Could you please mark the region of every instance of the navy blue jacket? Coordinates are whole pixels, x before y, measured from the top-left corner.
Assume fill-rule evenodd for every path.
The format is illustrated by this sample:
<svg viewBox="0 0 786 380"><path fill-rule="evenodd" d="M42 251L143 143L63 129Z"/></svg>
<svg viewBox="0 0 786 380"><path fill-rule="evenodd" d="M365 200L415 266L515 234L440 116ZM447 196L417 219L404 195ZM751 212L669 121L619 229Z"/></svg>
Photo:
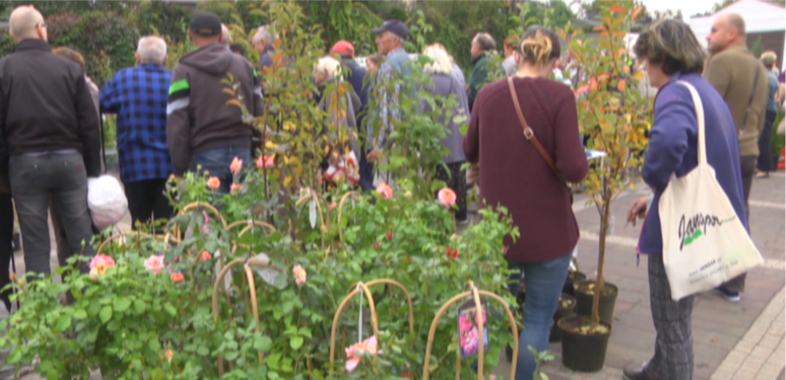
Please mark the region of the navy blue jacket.
<svg viewBox="0 0 786 380"><path fill-rule="evenodd" d="M355 92L360 99L361 105L361 111L357 125L361 126L364 117L366 106L368 102L368 85L363 83L367 70L358 64L351 55L343 54L341 56L342 63L347 67L344 71L344 79L351 84Z"/></svg>
<svg viewBox="0 0 786 380"><path fill-rule="evenodd" d="M646 254L662 254L662 234L658 210L660 198L672 175L684 176L698 165L697 146L698 125L693 102L689 90L677 81L683 80L693 85L699 94L704 107L707 159L715 171L717 180L729 199L739 219L747 230L748 222L744 201L737 134L733 118L724 100L712 86L699 74L687 74L675 73L667 84L661 87L656 97L654 109L654 118L650 133L650 139L642 174L644 180L649 186L657 188L653 200L642 228L638 252Z"/></svg>

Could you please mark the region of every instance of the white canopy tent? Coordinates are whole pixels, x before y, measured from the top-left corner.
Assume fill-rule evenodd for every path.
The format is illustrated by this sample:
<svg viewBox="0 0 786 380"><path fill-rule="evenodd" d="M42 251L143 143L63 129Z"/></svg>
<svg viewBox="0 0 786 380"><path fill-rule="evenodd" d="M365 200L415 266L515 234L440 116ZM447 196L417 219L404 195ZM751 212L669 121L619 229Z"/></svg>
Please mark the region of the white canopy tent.
<svg viewBox="0 0 786 380"><path fill-rule="evenodd" d="M786 33L786 8L782 5L777 4L766 0L739 0L723 8L714 14L706 16L697 16L691 17L689 24L702 46L706 47L707 43L706 39L717 16L728 13L734 13L738 14L745 20L746 26L746 31L749 35L753 34L777 32ZM780 56L786 52L786 38L784 38L784 45L782 49L779 53Z"/></svg>

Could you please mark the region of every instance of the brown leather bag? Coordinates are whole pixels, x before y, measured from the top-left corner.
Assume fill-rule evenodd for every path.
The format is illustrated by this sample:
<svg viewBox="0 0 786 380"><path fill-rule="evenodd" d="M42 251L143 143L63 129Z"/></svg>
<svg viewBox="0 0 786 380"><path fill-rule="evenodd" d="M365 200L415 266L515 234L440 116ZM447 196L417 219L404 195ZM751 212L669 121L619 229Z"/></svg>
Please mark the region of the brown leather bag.
<svg viewBox="0 0 786 380"><path fill-rule="evenodd" d="M520 106L512 77L508 77L507 81L513 103L523 130L524 135L527 140L530 141L538 152L544 159L554 173L565 185L569 187L567 182L562 177L558 170L554 161L539 141L525 119Z"/></svg>

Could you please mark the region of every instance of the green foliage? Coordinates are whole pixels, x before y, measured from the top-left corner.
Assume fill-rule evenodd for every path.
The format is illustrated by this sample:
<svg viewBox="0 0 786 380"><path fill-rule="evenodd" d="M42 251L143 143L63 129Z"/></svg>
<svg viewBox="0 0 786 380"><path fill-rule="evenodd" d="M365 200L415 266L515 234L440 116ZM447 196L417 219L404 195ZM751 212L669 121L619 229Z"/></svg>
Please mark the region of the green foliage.
<svg viewBox="0 0 786 380"><path fill-rule="evenodd" d="M303 11L310 23L319 24L322 28L322 38L328 46L341 39L352 41L358 53L366 54L376 51L375 36L370 30L381 24L382 19L366 7L363 3L356 1L315 1L302 3Z"/></svg>
<svg viewBox="0 0 786 380"><path fill-rule="evenodd" d="M266 6L278 38L273 66L263 73L266 110L259 118L246 114L247 121L263 131L263 157L257 164L245 162L243 171L235 174L233 192L219 196L207 184L216 185L209 174L188 173L180 180L172 179L167 190L180 214L164 227L158 227L159 236L129 234L101 248L117 262L104 271L87 274L64 268L62 284L50 277L34 283L15 282L23 308L0 325L10 330L0 338L0 347L9 349L8 364L28 364L40 352L50 352L35 369L49 379L86 378L90 368L100 368L104 377L138 379L400 379L405 368L413 379L419 379L425 367L435 379L453 378L458 342L455 308L436 324L432 357L425 357L430 325L438 309L471 281L480 289L499 294L510 304L514 302L507 290L508 273L503 251L504 236L519 237L506 210L481 209L481 220L457 234L451 210L434 199L433 173L444 152L439 139L445 128L439 120L456 100L436 98L425 89L429 79L421 70L426 58L413 61L413 74L407 81L394 75L378 80L374 93L397 97L390 104L401 111L383 169L398 173L392 196L351 193L340 180L323 193L318 165L328 153L342 149L348 137L311 98L316 89L312 77L314 61L325 48L320 27L313 25L295 2L273 2ZM332 317L356 282L388 278L404 284L413 303L414 330L410 332L406 297L396 287L372 286L378 320L380 353L363 356L357 369L347 373L345 348L372 335L369 303L353 296L337 321L336 366L329 365ZM497 364L502 348L512 341L505 316L490 309L488 331L490 343L484 359L486 373ZM224 79L225 106L242 106L234 77ZM216 203L226 221L206 209L187 207L196 201ZM160 254L165 266L156 274L144 264ZM462 362L462 379L475 378L471 358ZM322 94L343 94L350 84L330 84ZM56 298L70 289L75 302L63 307ZM225 281L217 278L218 270L238 260ZM219 375L218 356L233 365ZM187 44L174 43L178 52L187 50ZM273 166L263 165L273 155Z"/></svg>
<svg viewBox="0 0 786 380"><path fill-rule="evenodd" d="M138 25L141 35L158 35L167 36L170 43L186 42L187 38L187 32L192 12L189 8L177 3L161 1L148 1L140 2L135 12L136 16L136 25Z"/></svg>
<svg viewBox="0 0 786 380"><path fill-rule="evenodd" d="M30 1L22 0L8 0L0 2L0 19L7 19L13 9L18 6L27 5L31 5L41 12L45 18L66 13L70 13L79 14L96 10L112 12L125 15L127 11L133 8L134 2L114 1L73 1L51 0L34 0Z"/></svg>
<svg viewBox="0 0 786 380"><path fill-rule="evenodd" d="M0 30L0 58L12 52L15 46L15 42L7 30Z"/></svg>
<svg viewBox="0 0 786 380"><path fill-rule="evenodd" d="M197 10L204 11L209 11L215 13L223 23L227 25L235 23L233 24L243 25L243 20L237 11L236 2L234 1L201 1L197 3Z"/></svg>
<svg viewBox="0 0 786 380"><path fill-rule="evenodd" d="M80 52L84 56L86 65L86 73L99 85L111 77L114 72L126 67L133 66L135 62L134 56L139 35L135 27L125 19L115 14L101 11L93 11L80 16L62 15L47 19L50 45L54 47L63 46L68 47Z"/></svg>
<svg viewBox="0 0 786 380"><path fill-rule="evenodd" d="M750 48L751 53L757 58L761 58L760 57L763 52L762 37L762 35L758 35L753 41Z"/></svg>
<svg viewBox="0 0 786 380"><path fill-rule="evenodd" d="M772 135L771 139L772 143L773 157L777 159L781 155L781 151L784 146L786 146L786 137L777 133L777 129L781 120L783 120L784 116L784 111L781 107L780 110L776 116L772 128Z"/></svg>

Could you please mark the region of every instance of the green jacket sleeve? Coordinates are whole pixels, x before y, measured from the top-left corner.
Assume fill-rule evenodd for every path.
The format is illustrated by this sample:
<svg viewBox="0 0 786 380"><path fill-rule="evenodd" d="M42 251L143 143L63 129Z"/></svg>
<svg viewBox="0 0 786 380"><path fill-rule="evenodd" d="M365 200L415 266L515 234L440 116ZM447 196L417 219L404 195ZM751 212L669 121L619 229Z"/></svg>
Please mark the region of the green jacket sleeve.
<svg viewBox="0 0 786 380"><path fill-rule="evenodd" d="M473 69L469 82L469 89L468 98L470 111L472 110L476 96L479 90L485 83L487 79L488 75L487 58L483 57L484 58L479 59Z"/></svg>

